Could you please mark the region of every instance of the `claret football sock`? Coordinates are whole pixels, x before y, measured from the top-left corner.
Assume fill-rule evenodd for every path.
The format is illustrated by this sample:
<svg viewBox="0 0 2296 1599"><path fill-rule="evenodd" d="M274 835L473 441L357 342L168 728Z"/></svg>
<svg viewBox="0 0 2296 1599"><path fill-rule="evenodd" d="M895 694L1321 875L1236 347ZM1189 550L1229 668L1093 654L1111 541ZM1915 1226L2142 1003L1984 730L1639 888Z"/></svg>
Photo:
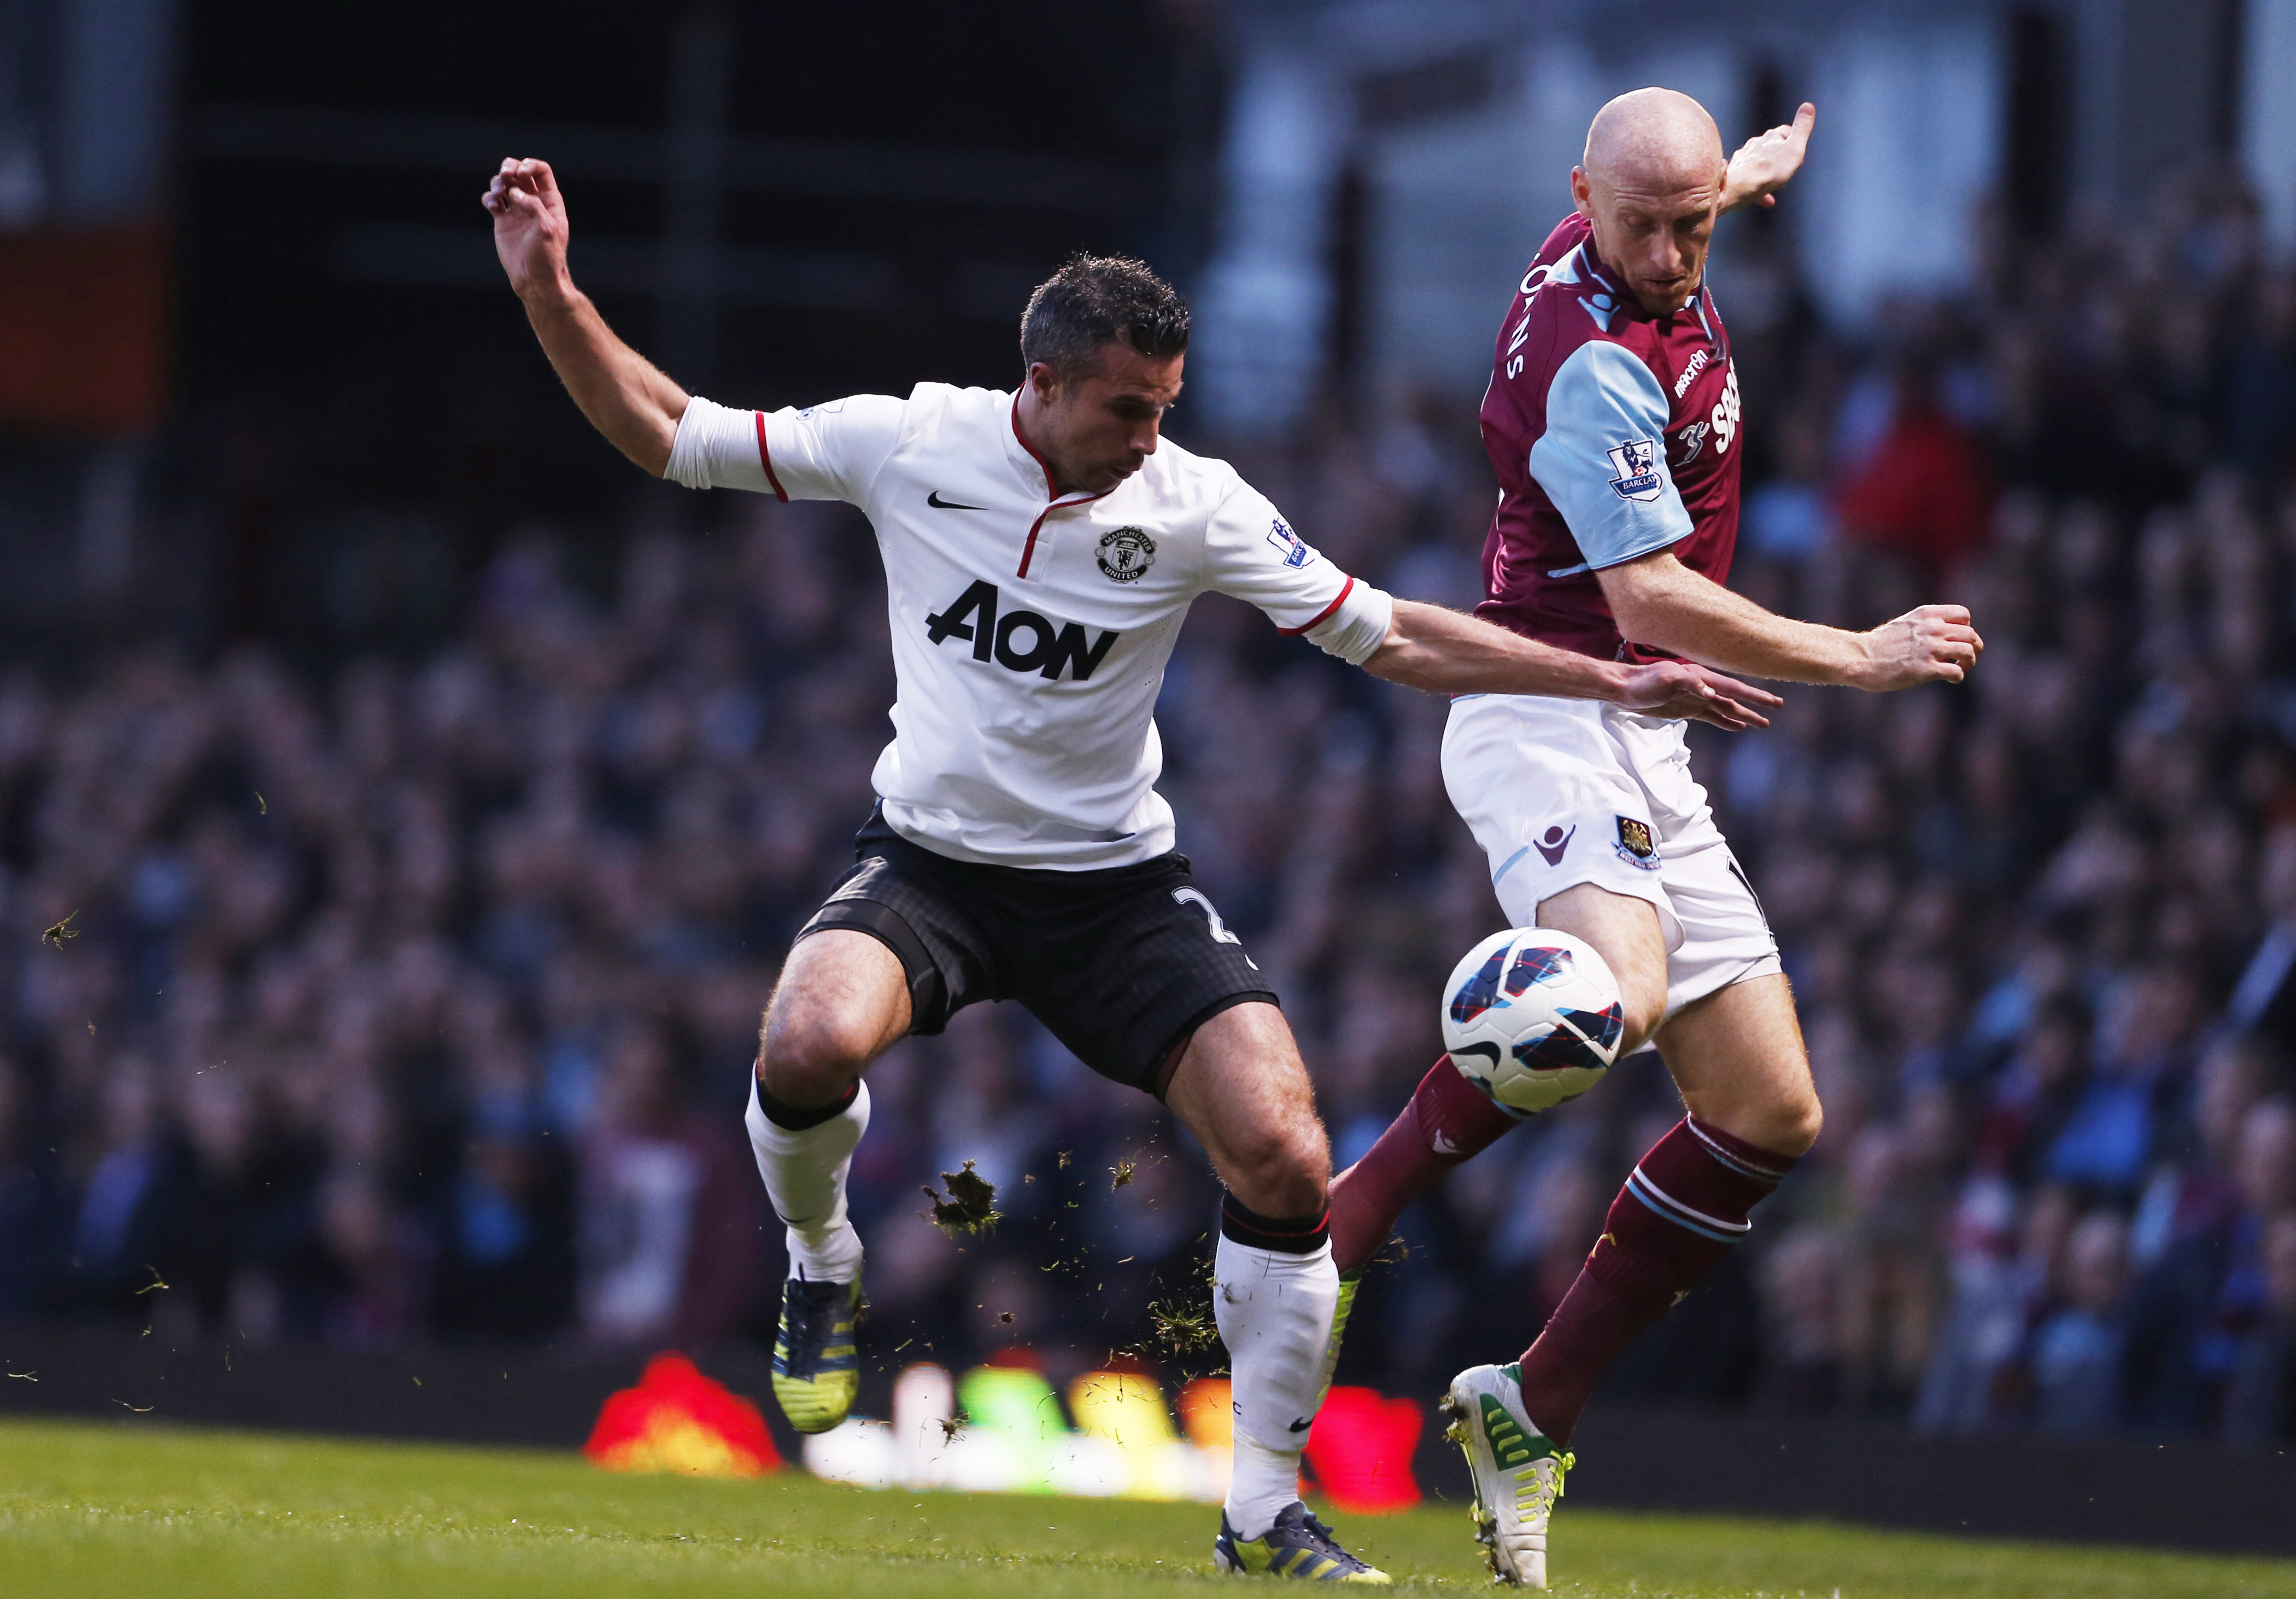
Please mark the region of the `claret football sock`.
<svg viewBox="0 0 2296 1599"><path fill-rule="evenodd" d="M1332 1180L1331 1191L1331 1226L1334 1258L1341 1273L1360 1270L1385 1242L1402 1211L1450 1170L1480 1152L1521 1122L1473 1085L1444 1055L1423 1077L1409 1103L1364 1157Z"/></svg>
<svg viewBox="0 0 2296 1599"><path fill-rule="evenodd" d="M1284 1218L1259 1216L1228 1198L1224 1203L1215 1262L1214 1306L1217 1324L1230 1357L1234 1416L1234 1465L1225 1510L1235 1536L1247 1540L1264 1536L1280 1512L1298 1500L1300 1456L1320 1399L1322 1359L1329 1341L1340 1287L1324 1215Z"/></svg>
<svg viewBox="0 0 2296 1599"><path fill-rule="evenodd" d="M1610 1208L1603 1231L1578 1277L1520 1363L1525 1414L1558 1446L1567 1444L1581 1410L1600 1375L1638 1332L1660 1319L1751 1230L1750 1212L1792 1170L1796 1159L1760 1149L1692 1117L1677 1125L1646 1152Z"/></svg>
<svg viewBox="0 0 2296 1599"><path fill-rule="evenodd" d="M791 1276L849 1283L858 1276L863 1253L860 1239L847 1218L846 1183L853 1153L868 1124L870 1100L865 1085L857 1081L844 1100L827 1107L798 1111L775 1101L769 1105L753 1074L745 1121L753 1152L774 1209L785 1226Z"/></svg>

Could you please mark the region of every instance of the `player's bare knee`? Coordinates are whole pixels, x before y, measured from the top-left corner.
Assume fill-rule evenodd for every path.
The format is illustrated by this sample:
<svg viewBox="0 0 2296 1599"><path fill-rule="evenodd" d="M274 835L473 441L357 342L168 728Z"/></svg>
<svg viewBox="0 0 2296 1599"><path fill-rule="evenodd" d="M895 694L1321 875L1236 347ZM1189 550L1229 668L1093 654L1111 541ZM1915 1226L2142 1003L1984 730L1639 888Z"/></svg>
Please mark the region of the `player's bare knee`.
<svg viewBox="0 0 2296 1599"><path fill-rule="evenodd" d="M1230 1185L1245 1206L1267 1215L1293 1217L1320 1212L1326 1201L1330 1171L1329 1147L1320 1127L1310 1119L1306 1126L1270 1126L1232 1140L1227 1152Z"/></svg>
<svg viewBox="0 0 2296 1599"><path fill-rule="evenodd" d="M1331 1172L1329 1144L1320 1123L1310 1118L1304 1126L1294 1129L1287 1138L1278 1170L1286 1186L1295 1191L1300 1202L1296 1210L1287 1210L1286 1214L1302 1214L1321 1209L1326 1201Z"/></svg>
<svg viewBox="0 0 2296 1599"><path fill-rule="evenodd" d="M759 1086L776 1098L799 1106L825 1103L844 1093L861 1074L868 1062L871 1044L865 1029L827 1007L803 1004L785 1005L777 1001L767 1016L758 1065Z"/></svg>
<svg viewBox="0 0 2296 1599"><path fill-rule="evenodd" d="M1823 1126L1823 1111L1813 1090L1784 1091L1708 1110L1695 1104L1691 1107L1700 1117L1758 1147L1786 1157L1800 1157L1813 1146Z"/></svg>
<svg viewBox="0 0 2296 1599"><path fill-rule="evenodd" d="M1667 990L1663 976L1637 972L1615 972L1620 998L1623 1029L1617 1054L1620 1059L1644 1046L1665 1022Z"/></svg>
<svg viewBox="0 0 2296 1599"><path fill-rule="evenodd" d="M1776 1108L1776 1128L1765 1145L1779 1153L1799 1157L1813 1147L1824 1126L1823 1108L1813 1089L1789 1098Z"/></svg>
<svg viewBox="0 0 2296 1599"><path fill-rule="evenodd" d="M1649 1042L1665 1019L1665 995L1662 988L1654 992L1638 991L1631 985L1621 985L1621 1003L1624 1026L1618 1054L1620 1060L1638 1050Z"/></svg>

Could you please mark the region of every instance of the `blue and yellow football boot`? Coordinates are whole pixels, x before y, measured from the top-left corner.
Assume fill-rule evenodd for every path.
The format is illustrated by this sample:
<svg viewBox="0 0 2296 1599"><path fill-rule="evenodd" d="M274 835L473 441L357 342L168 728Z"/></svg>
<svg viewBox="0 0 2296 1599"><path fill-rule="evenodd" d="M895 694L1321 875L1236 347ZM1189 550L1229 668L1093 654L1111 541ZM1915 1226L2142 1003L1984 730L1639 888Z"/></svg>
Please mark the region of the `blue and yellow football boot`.
<svg viewBox="0 0 2296 1599"><path fill-rule="evenodd" d="M861 1300L859 1283L791 1279L786 1282L773 1365L773 1387L779 1404L796 1431L807 1434L825 1432L844 1421L857 1397L858 1374L855 1325Z"/></svg>
<svg viewBox="0 0 2296 1599"><path fill-rule="evenodd" d="M1390 1586L1390 1577L1341 1549L1331 1531L1297 1501L1280 1512L1267 1532L1259 1539L1244 1540L1236 1536L1225 1513L1215 1546L1216 1567L1224 1572L1374 1586Z"/></svg>

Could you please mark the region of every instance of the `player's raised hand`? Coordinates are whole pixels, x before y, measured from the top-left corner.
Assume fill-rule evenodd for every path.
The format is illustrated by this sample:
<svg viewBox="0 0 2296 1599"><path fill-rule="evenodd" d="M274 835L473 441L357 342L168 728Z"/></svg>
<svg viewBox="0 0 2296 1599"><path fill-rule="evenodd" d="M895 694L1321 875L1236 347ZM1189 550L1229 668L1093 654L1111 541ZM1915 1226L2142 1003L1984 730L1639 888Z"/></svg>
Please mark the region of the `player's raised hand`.
<svg viewBox="0 0 2296 1599"><path fill-rule="evenodd" d="M564 201L549 165L541 160L505 158L481 201L492 217L497 255L515 291L523 298L534 288L551 289L567 282L566 262L569 226Z"/></svg>
<svg viewBox="0 0 2296 1599"><path fill-rule="evenodd" d="M1800 104L1791 124L1775 127L1749 140L1730 158L1720 208L1725 213L1752 203L1772 208L1776 203L1775 193L1800 169L1816 113L1813 103Z"/></svg>
<svg viewBox="0 0 2296 1599"><path fill-rule="evenodd" d="M1854 679L1854 685L1874 692L1890 692L1933 682L1961 683L1985 647L1966 607L1951 604L1923 605L1858 636L1867 659L1867 668Z"/></svg>
<svg viewBox="0 0 2296 1599"><path fill-rule="evenodd" d="M1691 662L1668 661L1634 668L1627 674L1624 692L1615 701L1624 708L1663 718L1701 720L1733 732L1769 725L1756 708L1775 708L1783 702L1778 696Z"/></svg>

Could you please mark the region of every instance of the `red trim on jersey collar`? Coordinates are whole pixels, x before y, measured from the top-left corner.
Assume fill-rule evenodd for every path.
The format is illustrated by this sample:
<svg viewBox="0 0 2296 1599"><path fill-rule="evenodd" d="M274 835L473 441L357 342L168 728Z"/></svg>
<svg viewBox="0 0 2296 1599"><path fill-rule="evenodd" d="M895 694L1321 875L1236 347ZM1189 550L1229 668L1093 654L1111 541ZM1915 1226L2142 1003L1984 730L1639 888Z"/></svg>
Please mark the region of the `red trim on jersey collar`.
<svg viewBox="0 0 2296 1599"><path fill-rule="evenodd" d="M1010 422L1014 438L1044 474L1049 496L1054 485L1053 474L1049 464L1026 437L1021 427L1018 413L1018 404L1021 390L1016 387L1010 409Z"/></svg>
<svg viewBox="0 0 2296 1599"><path fill-rule="evenodd" d="M1357 583L1352 576L1349 576L1344 586L1333 601L1308 623L1297 627L1279 628L1279 633L1286 636L1296 636L1308 633L1332 617L1346 601Z"/></svg>
<svg viewBox="0 0 2296 1599"><path fill-rule="evenodd" d="M766 414L760 410L754 414L758 448L765 473L774 492L782 503L787 503L789 497L779 482L771 461L766 425Z"/></svg>
<svg viewBox="0 0 2296 1599"><path fill-rule="evenodd" d="M1046 519L1053 511L1088 503L1111 493L1112 489L1068 499L1054 498L1037 516L1029 529L1016 576L1024 579L1028 577L1039 532ZM1018 414L1019 390L1016 387L1011 410L1011 425L1014 437L1044 473L1048 496L1054 492L1055 485L1050 466L1028 439L1021 429Z"/></svg>

